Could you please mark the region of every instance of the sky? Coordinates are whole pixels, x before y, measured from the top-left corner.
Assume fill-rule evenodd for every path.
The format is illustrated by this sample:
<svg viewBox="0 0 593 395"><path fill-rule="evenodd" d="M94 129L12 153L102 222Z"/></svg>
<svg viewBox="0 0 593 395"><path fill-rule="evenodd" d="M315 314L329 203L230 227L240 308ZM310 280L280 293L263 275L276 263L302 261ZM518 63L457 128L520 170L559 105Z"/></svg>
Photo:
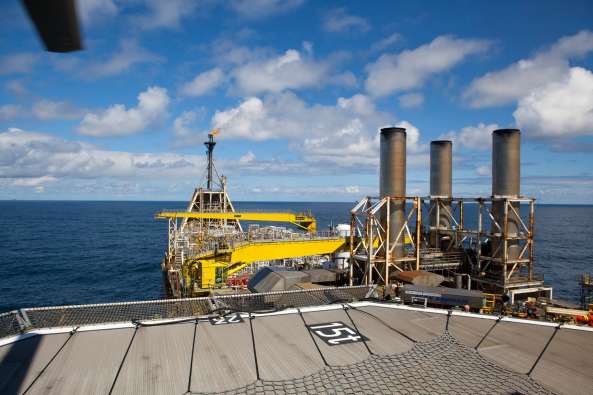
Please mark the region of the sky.
<svg viewBox="0 0 593 395"><path fill-rule="evenodd" d="M205 177L204 143L210 130L220 128L215 154L217 173L228 176L228 190L233 200L264 201L353 201L378 193L379 128L398 125L407 128L407 195L428 195L429 186L429 143L436 139L452 139L454 150L454 196L491 195L491 132L498 128L520 128L522 133L522 193L544 203L593 204L593 3L589 1L502 1L344 2L301 0L78 0L78 10L82 24L85 51L62 54L46 52L19 2L4 0L0 14L0 199L187 200Z"/></svg>

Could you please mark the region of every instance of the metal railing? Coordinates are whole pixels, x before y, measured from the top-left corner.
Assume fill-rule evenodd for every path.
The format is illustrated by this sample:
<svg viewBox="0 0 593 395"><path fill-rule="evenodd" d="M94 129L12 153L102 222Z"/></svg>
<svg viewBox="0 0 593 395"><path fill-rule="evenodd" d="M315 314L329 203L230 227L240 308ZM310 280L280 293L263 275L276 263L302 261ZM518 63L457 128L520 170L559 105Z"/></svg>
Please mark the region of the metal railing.
<svg viewBox="0 0 593 395"><path fill-rule="evenodd" d="M23 328L21 324L20 316L18 311L12 311L0 314L0 338L3 337L15 335L20 333Z"/></svg>
<svg viewBox="0 0 593 395"><path fill-rule="evenodd" d="M342 302L353 302L374 296L375 286L354 286L352 287L338 287L303 290L191 298L96 304L30 308L0 314L0 338L19 334L35 329L55 327L73 327L98 324L131 322L204 316L229 312L243 312L252 313L276 311L281 309L321 305Z"/></svg>

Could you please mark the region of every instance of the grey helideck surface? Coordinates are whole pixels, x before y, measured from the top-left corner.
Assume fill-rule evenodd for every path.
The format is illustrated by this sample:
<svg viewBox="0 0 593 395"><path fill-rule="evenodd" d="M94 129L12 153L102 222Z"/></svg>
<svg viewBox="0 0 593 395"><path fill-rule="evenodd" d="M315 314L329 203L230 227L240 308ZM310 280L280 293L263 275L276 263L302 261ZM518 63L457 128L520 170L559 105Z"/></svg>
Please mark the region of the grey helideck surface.
<svg viewBox="0 0 593 395"><path fill-rule="evenodd" d="M560 392L568 394L590 394L593 390L593 333L568 329L558 331L541 359L531 374L532 378Z"/></svg>
<svg viewBox="0 0 593 395"><path fill-rule="evenodd" d="M74 388L81 394L103 394L109 392L126 349L133 335L134 328L97 331L81 332L73 336L43 373L39 377L33 387L26 393L31 394L63 394Z"/></svg>
<svg viewBox="0 0 593 395"><path fill-rule="evenodd" d="M260 378L267 380L281 380L308 375L323 368L324 364L322 359L303 323L301 317L297 314L287 314L264 317L254 317L252 324Z"/></svg>
<svg viewBox="0 0 593 395"><path fill-rule="evenodd" d="M457 340L470 347L477 347L480 342L497 321L495 320L484 319L461 316L452 316L449 321L448 329L451 335L455 337Z"/></svg>
<svg viewBox="0 0 593 395"><path fill-rule="evenodd" d="M208 321L200 321L197 326L191 378L191 390L198 392L213 392L242 387L254 382L257 378L249 320L248 319L240 323L235 324L213 325Z"/></svg>
<svg viewBox="0 0 593 395"><path fill-rule="evenodd" d="M341 365L349 365L364 360L369 356L369 352L362 341L358 343L344 344L337 346L330 346L314 335L315 341L327 363L332 366ZM302 314L308 326L309 325L341 321L350 326L352 325L348 316L342 308L338 310L324 311L306 313ZM361 332L366 336L366 333Z"/></svg>
<svg viewBox="0 0 593 395"><path fill-rule="evenodd" d="M0 394L22 393L30 385L28 393L108 393L113 386L113 393L166 394L204 393L214 391L245 394L284 393L345 393L488 394L590 393L593 383L593 331L580 330L452 315L405 309L382 307L375 305L323 311L254 316L243 323L215 326L206 321L179 323L142 324L135 329L113 329L35 336L0 347ZM304 319L309 323L324 323L341 321L368 338L368 342L328 346L306 330Z"/></svg>
<svg viewBox="0 0 593 395"><path fill-rule="evenodd" d="M387 309L380 307L363 307L359 309L380 317L388 325L416 341L422 341L429 340L441 335L445 330L447 318L446 314L433 314L420 311L416 311L393 309Z"/></svg>
<svg viewBox="0 0 593 395"><path fill-rule="evenodd" d="M69 338L69 333L58 334L32 337L12 344L0 347L0 394L22 393L29 387Z"/></svg>
<svg viewBox="0 0 593 395"><path fill-rule="evenodd" d="M184 323L143 327L138 328L113 388L113 394L181 394L187 391L190 372L190 365L195 323Z"/></svg>
<svg viewBox="0 0 593 395"><path fill-rule="evenodd" d="M543 350L555 330L554 327L525 324L514 322L499 322L492 330L478 348L478 352L482 355L498 363L507 368L520 373L528 373Z"/></svg>
<svg viewBox="0 0 593 395"><path fill-rule="evenodd" d="M388 339L388 341L368 341L367 345L371 353L379 355L389 355L409 351L414 345L413 341L398 333L386 326L383 320L376 316L357 309L352 309L348 311L349 317L359 332L363 334L370 339Z"/></svg>

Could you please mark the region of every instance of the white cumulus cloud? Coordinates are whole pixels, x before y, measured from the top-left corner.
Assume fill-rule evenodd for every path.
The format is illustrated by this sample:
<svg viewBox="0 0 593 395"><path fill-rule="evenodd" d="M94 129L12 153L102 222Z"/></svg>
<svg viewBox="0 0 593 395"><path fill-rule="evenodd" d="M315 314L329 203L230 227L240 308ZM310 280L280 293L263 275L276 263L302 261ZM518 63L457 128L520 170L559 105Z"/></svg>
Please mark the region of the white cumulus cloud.
<svg viewBox="0 0 593 395"><path fill-rule="evenodd" d="M64 178L77 179L89 179L106 177L123 178L133 178L186 177L188 172L199 176L204 162L203 157L196 155L137 153L107 150L81 142L65 140L49 134L25 131L17 128L12 128L0 133L0 179L13 179L15 185L34 186Z"/></svg>
<svg viewBox="0 0 593 395"><path fill-rule="evenodd" d="M220 138L236 138L254 140L287 139L291 148L300 153L306 162L315 165L326 163L341 167L351 167L360 166L371 169L378 164L378 128L394 123L394 117L378 110L368 96L358 94L348 98L339 98L334 105L309 105L291 92L285 93L267 95L263 98L251 97L244 100L237 106L215 113L211 121L212 127L221 129ZM422 147L419 143L419 131L411 123L403 121L400 125L408 128L408 145L410 153L422 155ZM411 163L417 163L416 158L410 158Z"/></svg>
<svg viewBox="0 0 593 395"><path fill-rule="evenodd" d="M490 72L472 81L470 85L464 92L464 97L472 107L485 107L502 105L514 102L526 96L535 90L541 88L551 82L563 80L568 74L570 69L569 59L583 57L593 51L593 31L582 31L575 35L563 37L546 50L539 52L530 58L522 59L500 70Z"/></svg>
<svg viewBox="0 0 593 395"><path fill-rule="evenodd" d="M318 89L328 85L332 85L351 88L358 85L358 80L352 71L344 70L342 66L351 57L350 53L343 51L332 52L323 59L316 59L312 43L306 41L302 42L301 48L289 48L281 53L269 47L249 47L236 45L236 41L241 41L242 34L238 34L239 38L233 39L222 39L216 40L205 48L211 58L216 62L217 66L195 76L193 80L187 81L180 87L179 93L184 96L197 96L208 92L223 85L229 89L225 92L232 96L250 96L265 93L276 93L288 90Z"/></svg>
<svg viewBox="0 0 593 395"><path fill-rule="evenodd" d="M127 135L136 133L141 131L161 120L165 117L170 100L166 89L156 86L149 88L138 95L138 106L127 109L124 104L116 104L111 106L105 110L94 113L87 113L82 120L78 128L78 133L99 137L106 136Z"/></svg>
<svg viewBox="0 0 593 395"><path fill-rule="evenodd" d="M405 91L422 86L429 77L435 74L447 71L464 60L467 56L483 52L489 47L489 42L483 40L467 39L462 39L451 36L439 36L429 43L411 50L406 50L396 54L383 54L377 61L366 66L368 77L365 84L367 91L374 96L385 96L397 91Z"/></svg>
<svg viewBox="0 0 593 395"><path fill-rule="evenodd" d="M195 11L199 2L192 0L145 0L143 1L148 12L143 15L137 16L132 19L135 24L141 28L146 30L160 28L179 28L182 19L192 15Z"/></svg>
<svg viewBox="0 0 593 395"><path fill-rule="evenodd" d="M293 49L289 49L284 54L260 60L254 60L236 68L233 73L237 89L244 94L251 95L266 92L280 92L289 89L310 88L325 84L327 78L331 68L329 62L319 62L314 60L309 54Z"/></svg>
<svg viewBox="0 0 593 395"><path fill-rule="evenodd" d="M406 130L406 150L410 153L416 153L426 151L426 146L421 144L420 143L420 133L419 129L408 121L403 120L396 124L395 126L407 129Z"/></svg>
<svg viewBox="0 0 593 395"><path fill-rule="evenodd" d="M463 128L458 131L452 131L439 137L442 139L448 139L453 141L453 148L462 147L479 150L489 150L492 144L492 139L491 135L493 131L499 129L499 125L495 123L491 124L480 123L475 126L468 126Z"/></svg>
<svg viewBox="0 0 593 395"><path fill-rule="evenodd" d="M517 108L513 115L519 127L531 135L545 137L553 137L587 135L593 135L593 73L583 68L575 67L570 69L568 76L560 81L550 83L534 91L520 100Z"/></svg>
<svg viewBox="0 0 593 395"><path fill-rule="evenodd" d="M180 93L185 96L201 96L211 91L220 85L224 80L224 74L222 70L217 67L201 73L196 76L193 80L183 85L180 89Z"/></svg>

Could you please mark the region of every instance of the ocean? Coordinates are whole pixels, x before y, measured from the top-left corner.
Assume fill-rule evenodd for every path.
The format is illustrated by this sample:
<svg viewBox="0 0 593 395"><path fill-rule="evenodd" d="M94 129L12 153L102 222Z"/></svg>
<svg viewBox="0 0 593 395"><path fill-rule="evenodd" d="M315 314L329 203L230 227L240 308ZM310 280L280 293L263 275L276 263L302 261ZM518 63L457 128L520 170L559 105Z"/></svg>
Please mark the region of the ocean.
<svg viewBox="0 0 593 395"><path fill-rule="evenodd" d="M160 264L166 248L167 224L165 220L155 220L154 214L164 208L185 209L186 202L72 201L0 201L0 312L26 307L155 299L162 298L164 293ZM553 286L555 297L579 303L578 277L582 272L593 272L593 254L591 225L593 221L593 206L536 205L536 242L535 246L536 272L543 274L547 284ZM349 211L355 203L264 202L234 202L236 209L312 211L318 221L318 230L325 228L331 223L349 223Z"/></svg>

